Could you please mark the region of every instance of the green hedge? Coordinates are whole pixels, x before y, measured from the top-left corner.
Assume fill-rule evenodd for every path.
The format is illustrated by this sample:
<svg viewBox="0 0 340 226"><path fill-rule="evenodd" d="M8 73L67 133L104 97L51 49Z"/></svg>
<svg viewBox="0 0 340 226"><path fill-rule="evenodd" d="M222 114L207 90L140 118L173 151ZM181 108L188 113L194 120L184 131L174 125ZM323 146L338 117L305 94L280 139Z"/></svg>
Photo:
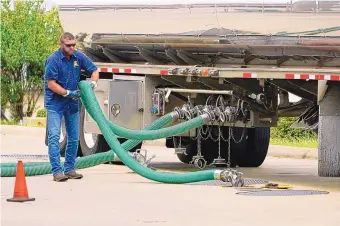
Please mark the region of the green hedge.
<svg viewBox="0 0 340 226"><path fill-rule="evenodd" d="M293 118L281 118L279 119L277 127L272 127L271 130L271 138L276 139L298 140L303 139L316 139L318 135L314 132L309 130L298 129L294 129L290 128L291 124L296 121L296 118L291 117Z"/></svg>
<svg viewBox="0 0 340 226"><path fill-rule="evenodd" d="M46 109L44 108L42 109L40 109L37 113L37 117L46 117Z"/></svg>

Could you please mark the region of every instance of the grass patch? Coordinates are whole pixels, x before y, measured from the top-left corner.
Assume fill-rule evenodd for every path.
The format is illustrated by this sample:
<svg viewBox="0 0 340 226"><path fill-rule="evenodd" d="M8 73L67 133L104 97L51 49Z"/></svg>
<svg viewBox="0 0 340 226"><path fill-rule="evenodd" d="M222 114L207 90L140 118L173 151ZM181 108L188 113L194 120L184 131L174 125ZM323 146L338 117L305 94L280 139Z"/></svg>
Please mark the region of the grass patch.
<svg viewBox="0 0 340 226"><path fill-rule="evenodd" d="M9 121L1 120L0 123L2 125L8 125L19 126L19 122L11 120ZM39 122L37 124L33 124L25 123L21 126L29 127L32 127L45 128L45 125L44 125Z"/></svg>
<svg viewBox="0 0 340 226"><path fill-rule="evenodd" d="M18 122L13 120L8 121L2 120L1 120L0 124L3 125L18 125Z"/></svg>
<svg viewBox="0 0 340 226"><path fill-rule="evenodd" d="M318 148L318 142L317 138L312 138L296 139L278 138L274 138L270 140L270 144L273 145L277 145L295 147L299 147L314 148Z"/></svg>

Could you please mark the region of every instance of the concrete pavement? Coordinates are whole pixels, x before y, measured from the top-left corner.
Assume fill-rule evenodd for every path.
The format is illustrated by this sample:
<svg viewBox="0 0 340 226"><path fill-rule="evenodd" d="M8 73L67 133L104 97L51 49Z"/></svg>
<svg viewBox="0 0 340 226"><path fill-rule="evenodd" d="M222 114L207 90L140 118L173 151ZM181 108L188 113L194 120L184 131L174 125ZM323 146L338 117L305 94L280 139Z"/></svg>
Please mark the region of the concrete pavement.
<svg viewBox="0 0 340 226"><path fill-rule="evenodd" d="M279 182L290 183L294 189L319 189L331 192L326 195L300 196L257 197L236 195L238 189L217 186L161 184L144 178L133 172L123 165L105 164L79 171L84 174L83 180L70 180L65 183L57 183L52 181L51 175L26 177L30 197L36 198L35 202L19 203L10 203L5 200L12 197L15 178L1 178L1 225L7 226L64 225L99 226L112 225L190 225L220 225L224 224L240 226L247 225L268 225L285 226L289 225L330 226L338 226L340 219L340 178L319 178L316 173L317 160L275 158L269 156L260 168L240 169L244 174L246 178L267 180L271 182ZM34 129L30 129L29 133L1 132L1 154L23 153L28 154L46 154L47 149L44 145L44 137ZM194 170L189 166L179 163L172 150L157 146L143 146L146 150L157 155L152 164L160 170L175 171L181 172ZM14 160L5 158L1 162L6 162ZM23 161L37 161L31 159Z"/></svg>

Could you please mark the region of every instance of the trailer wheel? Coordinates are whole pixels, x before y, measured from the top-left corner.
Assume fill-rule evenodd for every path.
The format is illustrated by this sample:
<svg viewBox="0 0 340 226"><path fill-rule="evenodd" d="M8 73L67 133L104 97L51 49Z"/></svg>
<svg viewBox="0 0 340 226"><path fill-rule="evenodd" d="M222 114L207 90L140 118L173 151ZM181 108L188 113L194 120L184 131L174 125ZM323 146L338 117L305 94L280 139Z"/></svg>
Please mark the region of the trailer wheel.
<svg viewBox="0 0 340 226"><path fill-rule="evenodd" d="M230 161L231 167L234 167L240 164L241 159L243 158L247 143L247 129L240 127L233 127L232 130L232 135L235 139L231 138L230 151ZM228 141L222 141L221 139L221 155L228 163L228 150L229 148L228 143L229 131L229 127L221 127L224 139ZM218 144L216 144L216 147L218 147ZM216 158L218 155L217 153Z"/></svg>
<svg viewBox="0 0 340 226"><path fill-rule="evenodd" d="M267 156L270 139L270 128L265 127L261 128L249 128L247 132L248 137L246 145L246 148L242 156L239 160L239 166L242 167L257 167L261 166Z"/></svg>
<svg viewBox="0 0 340 226"><path fill-rule="evenodd" d="M177 154L178 159L183 163L189 164L192 160L193 156L197 155L197 140L193 140L190 138L183 138L182 136L182 140L181 143L183 148L186 148L186 154ZM204 158L207 162L207 165L211 164L214 158L214 153L210 152L209 151L212 144L212 141L208 140L201 140L201 152ZM175 137L175 140L176 144L179 144L179 137Z"/></svg>
<svg viewBox="0 0 340 226"><path fill-rule="evenodd" d="M82 105L80 113L80 131L79 144L82 156L86 156L91 155L97 153L102 152L103 141L105 141L104 137L100 134L85 133L84 129L85 117L85 109Z"/></svg>
<svg viewBox="0 0 340 226"><path fill-rule="evenodd" d="M179 160L183 163L188 164L192 161L193 156L196 155L197 151L197 141L188 139L189 138L183 138L182 136L181 141L181 147L186 149L186 154L182 154L178 153L177 156ZM174 137L175 143L179 145L180 137Z"/></svg>

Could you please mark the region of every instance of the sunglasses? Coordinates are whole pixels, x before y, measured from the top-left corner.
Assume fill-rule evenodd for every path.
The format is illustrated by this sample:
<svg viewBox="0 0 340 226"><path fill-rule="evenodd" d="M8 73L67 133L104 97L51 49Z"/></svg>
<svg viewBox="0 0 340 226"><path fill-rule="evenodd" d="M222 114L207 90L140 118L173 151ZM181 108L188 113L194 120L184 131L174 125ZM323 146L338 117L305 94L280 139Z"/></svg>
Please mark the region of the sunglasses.
<svg viewBox="0 0 340 226"><path fill-rule="evenodd" d="M63 44L67 47L75 47L77 45L75 44Z"/></svg>

